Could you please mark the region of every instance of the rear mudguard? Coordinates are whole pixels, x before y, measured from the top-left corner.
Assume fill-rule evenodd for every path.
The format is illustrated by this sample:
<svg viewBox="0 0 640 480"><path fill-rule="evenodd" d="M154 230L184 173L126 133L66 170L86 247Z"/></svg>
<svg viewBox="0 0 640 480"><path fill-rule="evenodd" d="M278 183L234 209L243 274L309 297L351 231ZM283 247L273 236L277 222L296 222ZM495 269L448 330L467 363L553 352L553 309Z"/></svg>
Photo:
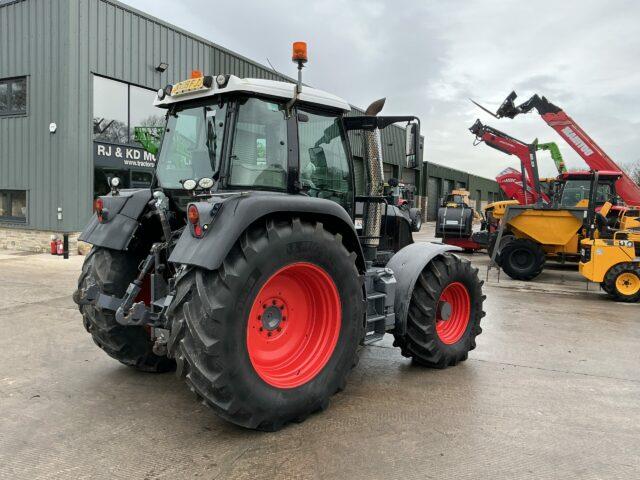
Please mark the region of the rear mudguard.
<svg viewBox="0 0 640 480"><path fill-rule="evenodd" d="M356 263L361 272L365 271L364 259L353 223L349 215L343 207L333 201L320 198L272 192L251 191L253 192L222 193L204 201L194 203L200 213L200 223L204 232L201 238L196 238L193 227L185 228L170 256L169 261L174 263L195 266L210 270L218 269L225 258L242 233L252 224L263 217L275 214L304 217L306 215L313 219L324 223L329 230L342 235L345 246L357 255Z"/></svg>
<svg viewBox="0 0 640 480"><path fill-rule="evenodd" d="M413 243L399 250L390 260L386 266L393 271L396 281L396 293L394 302L395 318L395 333L403 336L406 332L406 323L409 305L415 284L420 274L426 266L437 256L448 251L461 251L462 249L457 247L438 243Z"/></svg>
<svg viewBox="0 0 640 480"><path fill-rule="evenodd" d="M126 250L139 225L139 219L152 197L152 191L148 189L133 189L121 190L117 196L108 195L101 197L104 208L103 222L99 222L95 213L80 235L79 240L93 245L118 250Z"/></svg>

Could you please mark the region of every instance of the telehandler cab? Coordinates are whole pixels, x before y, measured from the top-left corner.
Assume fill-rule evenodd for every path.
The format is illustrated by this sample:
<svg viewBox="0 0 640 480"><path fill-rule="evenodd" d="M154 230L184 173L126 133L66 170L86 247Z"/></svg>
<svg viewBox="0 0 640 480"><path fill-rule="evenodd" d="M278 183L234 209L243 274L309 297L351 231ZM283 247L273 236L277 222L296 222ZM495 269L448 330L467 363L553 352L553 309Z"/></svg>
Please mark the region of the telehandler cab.
<svg viewBox="0 0 640 480"><path fill-rule="evenodd" d="M96 201L96 212L80 238L94 246L85 261L74 298L79 305L86 328L104 352L123 363L144 371L166 371L175 367L190 388L223 418L250 429L275 430L327 407L330 396L344 388L347 374L357 363L359 344L375 341L390 332L403 355L424 366L442 368L465 361L480 331L484 297L475 267L455 254L456 247L430 243L413 243L410 220L385 198L380 130L394 123L407 123L407 162L421 162L419 120L412 116L377 116L385 101L374 102L362 116L347 116L350 106L336 96L302 85L301 71L307 59L305 43L296 42L292 57L298 68L298 84L222 75L205 76L195 71L191 79L159 89L155 105L168 111L153 185L150 189L120 190L112 182L112 192ZM356 195L350 130L360 132L367 179L365 196Z"/></svg>

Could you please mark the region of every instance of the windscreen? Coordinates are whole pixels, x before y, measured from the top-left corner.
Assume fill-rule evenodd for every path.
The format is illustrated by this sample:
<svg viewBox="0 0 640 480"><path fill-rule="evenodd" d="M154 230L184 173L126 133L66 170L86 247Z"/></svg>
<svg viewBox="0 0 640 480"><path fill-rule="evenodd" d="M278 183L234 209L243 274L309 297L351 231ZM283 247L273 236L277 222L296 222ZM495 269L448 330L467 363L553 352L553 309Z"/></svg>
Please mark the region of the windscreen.
<svg viewBox="0 0 640 480"><path fill-rule="evenodd" d="M205 177L211 177L218 168L221 157L221 150L226 114L226 104L209 105L187 108L170 113L168 117L167 125L157 163L157 176L159 183L163 188L176 189L182 188L182 181L189 179L199 179Z"/></svg>
<svg viewBox="0 0 640 480"><path fill-rule="evenodd" d="M583 200L589 201L591 180L568 180L563 189L561 201L561 205L564 206L570 207L574 206ZM613 191L610 183L599 183L596 195L596 204L602 204L612 199Z"/></svg>

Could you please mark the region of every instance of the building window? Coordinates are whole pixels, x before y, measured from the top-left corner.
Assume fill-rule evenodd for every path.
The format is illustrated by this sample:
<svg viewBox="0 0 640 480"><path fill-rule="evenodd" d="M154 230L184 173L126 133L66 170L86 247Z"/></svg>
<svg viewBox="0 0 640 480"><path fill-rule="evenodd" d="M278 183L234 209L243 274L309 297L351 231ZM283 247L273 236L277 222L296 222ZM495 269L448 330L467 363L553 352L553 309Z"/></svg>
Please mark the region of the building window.
<svg viewBox="0 0 640 480"><path fill-rule="evenodd" d="M93 110L94 140L98 141L121 144L130 144L134 142L134 127L139 126L153 127L164 125L164 116L161 110L153 106L153 102L156 95L155 91L98 76L93 76Z"/></svg>
<svg viewBox="0 0 640 480"><path fill-rule="evenodd" d="M22 190L0 190L0 221L3 221L15 223L26 223L27 215L27 198L26 191Z"/></svg>
<svg viewBox="0 0 640 480"><path fill-rule="evenodd" d="M0 79L0 116L8 116L25 115L27 112L27 82L26 77L15 77L17 78Z"/></svg>

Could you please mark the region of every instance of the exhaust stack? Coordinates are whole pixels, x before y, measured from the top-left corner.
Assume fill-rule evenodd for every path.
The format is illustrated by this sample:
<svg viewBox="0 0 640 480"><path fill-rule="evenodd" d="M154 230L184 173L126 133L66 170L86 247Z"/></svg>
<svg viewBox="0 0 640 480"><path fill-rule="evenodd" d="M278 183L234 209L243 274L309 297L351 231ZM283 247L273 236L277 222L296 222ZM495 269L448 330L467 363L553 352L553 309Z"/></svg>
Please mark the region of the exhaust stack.
<svg viewBox="0 0 640 480"><path fill-rule="evenodd" d="M376 129L363 131L364 153L367 183L367 188L366 195L370 197L382 197L384 190L384 181L382 147L380 129ZM365 222L363 230L364 238L363 243L365 258L370 261L374 261L376 256L377 247L379 246L379 239L382 217L382 203L376 202L368 202L364 218ZM376 116L382 109L386 99L382 98L373 102L365 111L365 115L370 116Z"/></svg>

